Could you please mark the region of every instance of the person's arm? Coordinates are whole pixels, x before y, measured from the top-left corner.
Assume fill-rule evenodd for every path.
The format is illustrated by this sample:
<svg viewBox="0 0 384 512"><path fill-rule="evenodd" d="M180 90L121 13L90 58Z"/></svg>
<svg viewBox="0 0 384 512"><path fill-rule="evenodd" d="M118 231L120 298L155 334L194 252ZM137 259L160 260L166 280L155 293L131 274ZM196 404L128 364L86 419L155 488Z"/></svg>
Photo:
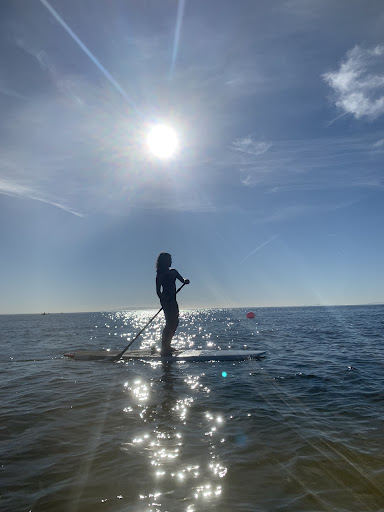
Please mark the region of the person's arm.
<svg viewBox="0 0 384 512"><path fill-rule="evenodd" d="M187 279L185 279L177 272L179 271L175 270L175 274L177 279L184 284L188 284L191 282Z"/></svg>

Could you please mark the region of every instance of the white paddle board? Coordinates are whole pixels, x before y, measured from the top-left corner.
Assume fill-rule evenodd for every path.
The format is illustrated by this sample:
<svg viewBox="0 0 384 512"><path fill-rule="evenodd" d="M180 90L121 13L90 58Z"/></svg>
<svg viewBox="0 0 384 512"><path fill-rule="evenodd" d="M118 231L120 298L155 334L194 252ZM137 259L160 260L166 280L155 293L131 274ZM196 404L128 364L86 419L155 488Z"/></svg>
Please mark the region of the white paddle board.
<svg viewBox="0 0 384 512"><path fill-rule="evenodd" d="M265 351L245 350L191 350L177 351L171 356L162 357L159 353L152 354L150 350L127 350L121 359L128 360L136 360L163 361L187 361L191 362L208 361L238 361L250 359L260 359L265 355ZM106 350L94 351L81 350L70 353L63 354L66 357L78 360L105 360L112 359L118 355L119 351Z"/></svg>

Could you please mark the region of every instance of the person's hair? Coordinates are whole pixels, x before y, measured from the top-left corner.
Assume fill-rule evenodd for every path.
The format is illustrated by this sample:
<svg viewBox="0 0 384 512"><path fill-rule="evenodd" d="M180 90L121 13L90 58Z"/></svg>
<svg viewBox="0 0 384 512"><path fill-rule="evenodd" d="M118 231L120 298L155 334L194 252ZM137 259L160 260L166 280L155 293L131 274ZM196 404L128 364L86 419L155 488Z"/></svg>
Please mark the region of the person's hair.
<svg viewBox="0 0 384 512"><path fill-rule="evenodd" d="M171 255L168 253L163 252L159 254L159 255L156 262L156 269L158 274L163 272L166 270L171 266L172 262Z"/></svg>

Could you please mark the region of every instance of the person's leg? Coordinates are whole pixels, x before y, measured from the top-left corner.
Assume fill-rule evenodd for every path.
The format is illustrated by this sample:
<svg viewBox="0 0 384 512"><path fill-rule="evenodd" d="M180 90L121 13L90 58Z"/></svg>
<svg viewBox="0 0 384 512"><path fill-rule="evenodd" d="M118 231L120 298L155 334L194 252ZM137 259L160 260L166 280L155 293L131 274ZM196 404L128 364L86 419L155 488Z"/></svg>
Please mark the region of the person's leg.
<svg viewBox="0 0 384 512"><path fill-rule="evenodd" d="M164 312L166 323L162 333L161 352L162 355L172 355L171 342L172 338L174 335L178 325L179 321L179 309L176 301L173 303L169 304L164 308Z"/></svg>

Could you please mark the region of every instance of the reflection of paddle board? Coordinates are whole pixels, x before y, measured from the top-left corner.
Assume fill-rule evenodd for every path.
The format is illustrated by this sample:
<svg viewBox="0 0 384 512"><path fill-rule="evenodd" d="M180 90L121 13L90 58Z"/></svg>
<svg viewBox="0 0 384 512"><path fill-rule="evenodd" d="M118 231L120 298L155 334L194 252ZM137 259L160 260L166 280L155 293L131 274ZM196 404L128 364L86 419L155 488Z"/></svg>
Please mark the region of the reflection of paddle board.
<svg viewBox="0 0 384 512"><path fill-rule="evenodd" d="M265 355L265 351L241 350L194 350L176 351L173 356L162 357L158 354L153 354L148 350L127 350L122 357L125 360L147 360L155 362L158 361L173 361L171 360L196 362L201 361L235 361L251 359L259 359ZM64 356L77 360L103 360L111 359L119 354L119 351L111 351L107 350L93 351L79 350L79 351L64 354Z"/></svg>

